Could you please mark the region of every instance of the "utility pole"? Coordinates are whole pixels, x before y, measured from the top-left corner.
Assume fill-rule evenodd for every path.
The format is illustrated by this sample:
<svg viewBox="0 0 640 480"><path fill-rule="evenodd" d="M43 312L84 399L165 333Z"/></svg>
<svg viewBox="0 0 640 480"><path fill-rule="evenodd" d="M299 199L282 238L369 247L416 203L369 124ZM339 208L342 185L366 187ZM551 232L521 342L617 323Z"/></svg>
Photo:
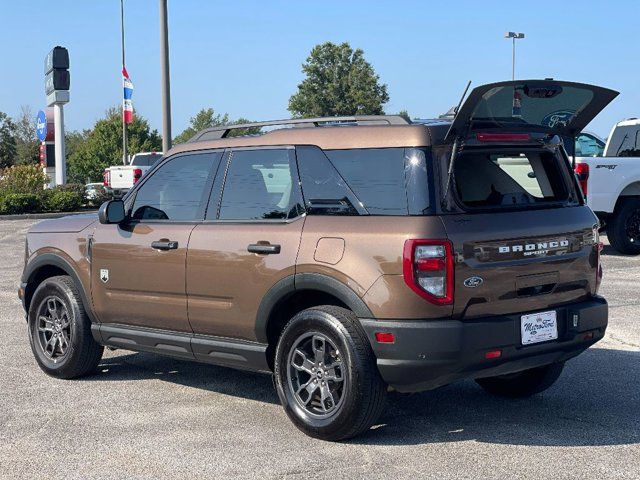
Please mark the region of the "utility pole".
<svg viewBox="0 0 640 480"><path fill-rule="evenodd" d="M122 159L123 165L127 165L128 155L128 137L127 126L124 115L124 105L123 103L122 120L123 142L123 155ZM124 0L120 0L121 6L121 38L122 60L122 66L123 72L125 69L125 37L124 14Z"/></svg>
<svg viewBox="0 0 640 480"><path fill-rule="evenodd" d="M171 134L171 112L170 89L170 74L169 55L168 32L167 7L167 0L159 0L160 20L160 41L161 63L162 99L162 110L163 116L162 129L163 155L171 148L172 139Z"/></svg>
<svg viewBox="0 0 640 480"><path fill-rule="evenodd" d="M512 38L512 80L515 80L515 70L516 50L516 39L521 39L525 38L525 34L523 33L510 32L505 32L504 38Z"/></svg>

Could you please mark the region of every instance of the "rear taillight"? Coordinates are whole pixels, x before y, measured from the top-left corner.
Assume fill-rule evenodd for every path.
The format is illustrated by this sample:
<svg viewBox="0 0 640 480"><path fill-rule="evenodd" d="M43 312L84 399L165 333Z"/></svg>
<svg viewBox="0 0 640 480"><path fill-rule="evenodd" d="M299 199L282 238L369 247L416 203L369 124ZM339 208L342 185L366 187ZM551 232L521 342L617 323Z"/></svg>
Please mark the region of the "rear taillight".
<svg viewBox="0 0 640 480"><path fill-rule="evenodd" d="M103 184L105 187L109 187L110 185L110 172L109 170L105 170L103 173Z"/></svg>
<svg viewBox="0 0 640 480"><path fill-rule="evenodd" d="M433 240L411 239L405 242L403 256L403 271L405 283L415 292L430 302L437 305L446 305L453 303L454 293L454 269L453 248L451 242L447 240Z"/></svg>
<svg viewBox="0 0 640 480"><path fill-rule="evenodd" d="M531 135L527 133L477 133L476 136L477 140L483 142L510 142L527 141L531 140Z"/></svg>
<svg viewBox="0 0 640 480"><path fill-rule="evenodd" d="M137 168L133 170L133 183L135 184L141 178L142 174L142 170L138 168Z"/></svg>
<svg viewBox="0 0 640 480"><path fill-rule="evenodd" d="M584 163L580 163L575 165L575 173L583 193L586 199L587 193L587 187L589 175L589 165Z"/></svg>

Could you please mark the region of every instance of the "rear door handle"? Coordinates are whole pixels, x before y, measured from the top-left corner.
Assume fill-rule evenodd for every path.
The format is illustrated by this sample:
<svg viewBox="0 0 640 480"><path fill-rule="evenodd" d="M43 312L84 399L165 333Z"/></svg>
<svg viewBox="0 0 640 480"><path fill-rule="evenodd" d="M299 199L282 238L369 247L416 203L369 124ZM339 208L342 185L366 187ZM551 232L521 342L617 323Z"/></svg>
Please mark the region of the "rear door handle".
<svg viewBox="0 0 640 480"><path fill-rule="evenodd" d="M158 250L173 250L178 248L178 242L176 241L172 241L165 239L160 239L162 240L152 242L151 247Z"/></svg>
<svg viewBox="0 0 640 480"><path fill-rule="evenodd" d="M267 244L250 244L247 248L248 252L262 254L279 254L281 250L281 246L277 244L271 244L265 243Z"/></svg>

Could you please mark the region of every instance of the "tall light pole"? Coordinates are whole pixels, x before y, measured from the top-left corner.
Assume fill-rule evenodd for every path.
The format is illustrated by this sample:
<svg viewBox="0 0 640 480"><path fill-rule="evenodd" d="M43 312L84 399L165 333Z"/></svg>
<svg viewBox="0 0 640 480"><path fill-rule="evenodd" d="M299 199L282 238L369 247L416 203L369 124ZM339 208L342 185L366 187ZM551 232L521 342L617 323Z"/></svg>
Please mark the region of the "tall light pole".
<svg viewBox="0 0 640 480"><path fill-rule="evenodd" d="M127 165L128 161L128 147L127 128L127 124L125 120L124 111L124 104L123 102L122 120L123 142L123 155L122 159L123 165ZM124 0L121 0L121 39L122 69L124 73L125 67L125 34L124 11Z"/></svg>
<svg viewBox="0 0 640 480"><path fill-rule="evenodd" d="M167 0L159 0L160 20L160 42L162 89L162 104L163 120L162 124L163 146L164 155L171 147L171 112L170 89L170 73L169 56L168 33L167 8Z"/></svg>
<svg viewBox="0 0 640 480"><path fill-rule="evenodd" d="M504 34L504 38L512 38L512 80L515 80L515 68L516 48L516 39L521 39L525 38L525 33L518 33L509 31Z"/></svg>

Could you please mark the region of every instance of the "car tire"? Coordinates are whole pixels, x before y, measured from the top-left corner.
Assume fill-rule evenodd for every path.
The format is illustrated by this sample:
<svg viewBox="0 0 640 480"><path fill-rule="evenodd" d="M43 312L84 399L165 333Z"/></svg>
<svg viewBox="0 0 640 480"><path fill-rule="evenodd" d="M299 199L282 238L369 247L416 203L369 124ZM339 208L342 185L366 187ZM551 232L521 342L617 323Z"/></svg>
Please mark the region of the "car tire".
<svg viewBox="0 0 640 480"><path fill-rule="evenodd" d="M640 255L640 199L634 198L628 198L622 200L607 227L607 236L612 247L617 251L624 254L635 255Z"/></svg>
<svg viewBox="0 0 640 480"><path fill-rule="evenodd" d="M476 379L476 383L481 386L484 390L493 395L512 398L525 398L541 392L549 388L557 381L561 374L564 367L564 362L561 362L525 370L514 374Z"/></svg>
<svg viewBox="0 0 640 480"><path fill-rule="evenodd" d="M91 323L85 311L78 289L71 278L67 276L57 276L46 279L38 286L33 295L28 314L29 336L31 348L38 364L45 373L54 377L65 379L77 378L93 372L100 362L104 349L94 339L91 333Z"/></svg>
<svg viewBox="0 0 640 480"><path fill-rule="evenodd" d="M287 415L298 428L309 436L330 441L339 441L353 437L369 429L379 417L383 409L387 388L380 376L371 346L356 316L349 310L334 306L320 306L307 309L294 316L286 326L277 344L274 368L274 378L278 395Z"/></svg>

